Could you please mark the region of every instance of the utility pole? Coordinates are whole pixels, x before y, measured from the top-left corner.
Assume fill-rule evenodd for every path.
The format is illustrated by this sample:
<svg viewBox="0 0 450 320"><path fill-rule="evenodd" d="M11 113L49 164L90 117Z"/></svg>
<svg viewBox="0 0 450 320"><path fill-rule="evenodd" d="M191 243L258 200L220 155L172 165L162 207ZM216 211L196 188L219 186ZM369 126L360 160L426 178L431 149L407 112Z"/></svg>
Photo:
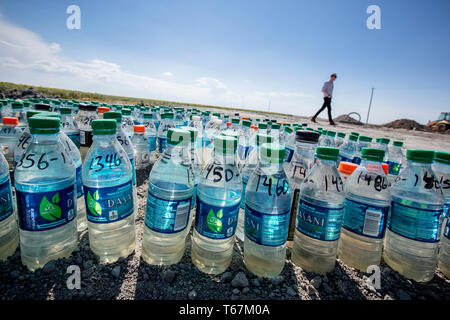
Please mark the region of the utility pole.
<svg viewBox="0 0 450 320"><path fill-rule="evenodd" d="M374 88L371 89L371 94L370 99L368 111L367 115L366 124L368 124L369 117L372 103L373 98Z"/></svg>

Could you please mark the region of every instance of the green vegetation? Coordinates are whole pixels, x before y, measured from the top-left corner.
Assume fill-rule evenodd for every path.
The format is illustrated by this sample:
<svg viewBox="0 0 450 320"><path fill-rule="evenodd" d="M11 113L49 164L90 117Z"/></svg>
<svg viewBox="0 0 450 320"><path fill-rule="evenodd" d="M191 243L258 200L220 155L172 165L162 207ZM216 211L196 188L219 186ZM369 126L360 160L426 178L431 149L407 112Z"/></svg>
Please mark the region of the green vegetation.
<svg viewBox="0 0 450 320"><path fill-rule="evenodd" d="M207 109L212 108L237 111L250 112L259 112L256 110L241 108L234 108L228 107L207 105L170 101L151 99L127 97L120 96L108 95L97 93L60 89L44 87L21 84L17 84L8 82L0 82L0 92L8 91L16 89L22 91L32 87L38 92L47 95L57 97L64 99L89 100L103 102L110 104L134 104L143 103L146 105L156 106L163 105L171 105L187 107L203 108ZM281 115L293 116L291 114L287 114L274 112L270 112L262 111L266 114Z"/></svg>

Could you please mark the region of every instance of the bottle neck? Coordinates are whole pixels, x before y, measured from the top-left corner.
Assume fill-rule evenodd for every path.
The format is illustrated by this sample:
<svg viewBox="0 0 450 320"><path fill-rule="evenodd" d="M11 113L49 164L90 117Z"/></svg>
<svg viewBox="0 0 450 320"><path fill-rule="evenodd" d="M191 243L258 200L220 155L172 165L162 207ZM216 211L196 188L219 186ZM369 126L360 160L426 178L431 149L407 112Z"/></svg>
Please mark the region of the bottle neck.
<svg viewBox="0 0 450 320"><path fill-rule="evenodd" d="M31 143L38 144L55 144L55 143L57 140L60 132L56 132L58 133L44 134L36 134L38 133L32 134L32 139Z"/></svg>

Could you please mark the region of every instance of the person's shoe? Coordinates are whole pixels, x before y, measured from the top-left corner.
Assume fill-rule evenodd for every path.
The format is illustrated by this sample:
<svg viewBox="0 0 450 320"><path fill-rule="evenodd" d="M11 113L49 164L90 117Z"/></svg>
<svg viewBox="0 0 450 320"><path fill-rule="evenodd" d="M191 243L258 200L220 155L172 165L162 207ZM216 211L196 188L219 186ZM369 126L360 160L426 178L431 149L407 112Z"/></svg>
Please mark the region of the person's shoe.
<svg viewBox="0 0 450 320"><path fill-rule="evenodd" d="M336 125L334 121L330 121L329 124L333 126L337 126Z"/></svg>
<svg viewBox="0 0 450 320"><path fill-rule="evenodd" d="M314 117L309 120L312 122L317 123Z"/></svg>

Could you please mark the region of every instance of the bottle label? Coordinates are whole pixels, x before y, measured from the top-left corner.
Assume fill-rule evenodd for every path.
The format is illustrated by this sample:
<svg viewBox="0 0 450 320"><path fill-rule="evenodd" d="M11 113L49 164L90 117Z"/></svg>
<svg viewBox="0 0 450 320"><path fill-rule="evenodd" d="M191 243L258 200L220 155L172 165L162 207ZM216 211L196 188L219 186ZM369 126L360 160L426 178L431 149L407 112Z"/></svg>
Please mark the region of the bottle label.
<svg viewBox="0 0 450 320"><path fill-rule="evenodd" d="M389 206L384 207L380 206L370 205L352 200L346 199L344 203L344 218L343 227L346 229L359 235L380 239L384 238L389 211Z"/></svg>
<svg viewBox="0 0 450 320"><path fill-rule="evenodd" d="M354 163L359 165L361 162L361 158L356 156L355 156L353 160L353 164Z"/></svg>
<svg viewBox="0 0 450 320"><path fill-rule="evenodd" d="M149 150L151 151L155 151L156 149L156 137L155 137L151 136L153 137L148 137Z"/></svg>
<svg viewBox="0 0 450 320"><path fill-rule="evenodd" d="M267 214L256 211L252 209L247 205L245 205L245 219L244 225L245 235L251 240L261 245L268 246L279 246L284 244L287 239L289 228L289 219L290 213L289 211L279 214Z"/></svg>
<svg viewBox="0 0 450 320"><path fill-rule="evenodd" d="M0 185L0 221L2 221L7 218L13 213L14 209L13 198L11 184L9 177L6 181L1 184Z"/></svg>
<svg viewBox="0 0 450 320"><path fill-rule="evenodd" d="M162 138L158 138L159 146L159 153L161 153L166 149L167 145L167 138L165 137L160 137Z"/></svg>
<svg viewBox="0 0 450 320"><path fill-rule="evenodd" d="M77 198L80 198L82 195L83 197L83 190L82 173L82 167L80 164L80 166L76 168L76 184Z"/></svg>
<svg viewBox="0 0 450 320"><path fill-rule="evenodd" d="M147 227L154 231L162 233L176 233L184 230L188 226L192 197L181 200L166 200L155 196L149 190L148 194L145 219L145 223Z"/></svg>
<svg viewBox="0 0 450 320"><path fill-rule="evenodd" d="M388 221L388 226L389 230L404 237L417 241L431 243L440 241L440 229L443 218L442 210L437 210L421 209L409 206L392 201L391 206L391 215ZM425 203L422 207L426 208Z"/></svg>
<svg viewBox="0 0 450 320"><path fill-rule="evenodd" d="M353 161L353 159L348 158L342 155L339 155L339 160L344 162L348 162L352 163Z"/></svg>
<svg viewBox="0 0 450 320"><path fill-rule="evenodd" d="M43 231L52 229L63 226L73 220L76 216L75 196L76 188L75 184L60 190L36 193L16 191L16 196L18 208L19 224L20 228L27 231Z"/></svg>
<svg viewBox="0 0 450 320"><path fill-rule="evenodd" d="M205 143L205 148L213 148L212 144L213 140L214 139L210 139L205 137L204 141Z"/></svg>
<svg viewBox="0 0 450 320"><path fill-rule="evenodd" d="M297 218L297 223L296 227L298 231L308 236L319 240L328 241L334 241L340 238L340 232L343 216L343 207L339 208L329 208L316 205L308 202L300 198L298 209Z"/></svg>
<svg viewBox="0 0 450 320"><path fill-rule="evenodd" d="M292 159L294 153L294 149L287 147L285 149L285 153L284 162L290 163Z"/></svg>
<svg viewBox="0 0 450 320"><path fill-rule="evenodd" d="M78 148L80 148L80 132L76 133L67 133L67 135L77 147Z"/></svg>
<svg viewBox="0 0 450 320"><path fill-rule="evenodd" d="M80 130L80 146L86 147L90 147L92 145L93 141L93 136L92 131L88 131Z"/></svg>
<svg viewBox="0 0 450 320"><path fill-rule="evenodd" d="M197 203L195 221L195 229L203 236L214 239L224 239L232 237L235 233L237 223L240 204L239 203L233 206L226 207L210 205L204 202L197 196Z"/></svg>
<svg viewBox="0 0 450 320"><path fill-rule="evenodd" d="M85 200L87 216L88 221L101 224L116 222L126 218L134 212L132 186L131 181L117 186L98 188L93 188L84 186Z"/></svg>
<svg viewBox="0 0 450 320"><path fill-rule="evenodd" d="M248 146L238 145L237 150L238 155L240 160L245 160L248 154L249 147Z"/></svg>
<svg viewBox="0 0 450 320"><path fill-rule="evenodd" d="M400 171L401 165L401 164L389 161L387 163L389 168L388 171L389 174L394 175L398 175Z"/></svg>

